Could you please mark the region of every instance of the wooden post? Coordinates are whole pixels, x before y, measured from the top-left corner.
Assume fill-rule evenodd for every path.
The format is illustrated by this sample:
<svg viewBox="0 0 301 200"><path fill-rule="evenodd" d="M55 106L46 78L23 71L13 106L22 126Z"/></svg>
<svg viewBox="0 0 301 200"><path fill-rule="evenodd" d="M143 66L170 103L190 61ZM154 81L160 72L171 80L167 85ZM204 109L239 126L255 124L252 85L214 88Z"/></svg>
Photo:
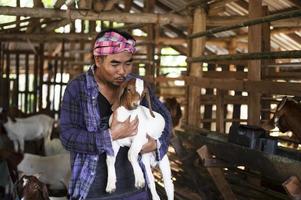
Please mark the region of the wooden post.
<svg viewBox="0 0 301 200"><path fill-rule="evenodd" d="M43 83L44 67L44 44L42 43L40 43L39 48L39 87L38 85L39 91L39 95L38 104L39 110L42 110L43 106L42 104L43 96Z"/></svg>
<svg viewBox="0 0 301 200"><path fill-rule="evenodd" d="M217 187L220 192L225 200L235 200L237 199L232 190L230 186L226 180L223 172L222 169L218 168L207 168L208 171ZM205 145L200 148L197 151L198 154L202 160L208 159L212 159L212 156L208 150L207 146Z"/></svg>
<svg viewBox="0 0 301 200"><path fill-rule="evenodd" d="M270 23L266 23L262 25L262 51L265 52L270 52L271 50L271 42L270 37L271 39ZM262 110L265 109L270 109L270 102L266 102L268 101L261 100ZM270 119L270 113L266 112L261 112L261 119ZM264 67L262 73L261 71L262 77L265 77L267 74L268 76L269 69L270 68ZM268 11L268 6L263 6L263 16L267 16L269 14ZM262 63L263 66L266 66L273 63L273 61L271 60L263 60ZM262 94L262 97L271 97L271 95Z"/></svg>
<svg viewBox="0 0 301 200"><path fill-rule="evenodd" d="M200 124L200 100L201 90L199 87L191 86L188 90L188 98L187 96L188 102L188 122L187 120L188 125L198 126L199 128ZM194 10L193 29L192 31L193 33L206 30L206 13L205 9L199 7ZM198 38L192 40L192 57L199 56L203 54L205 45L205 38ZM192 76L198 77L202 77L202 63L192 63L189 70L189 75Z"/></svg>
<svg viewBox="0 0 301 200"><path fill-rule="evenodd" d="M212 111L213 113L212 106L213 108L212 104L206 104L204 107L204 120L208 119L212 119ZM213 123L209 122L204 122L203 124L203 128L209 130L211 130L211 124ZM215 71L216 67L216 65L211 63L209 64L208 65L208 72L213 71ZM206 95L213 95L213 89L211 88L206 88Z"/></svg>
<svg viewBox="0 0 301 200"><path fill-rule="evenodd" d="M25 104L25 108L24 112L27 113L29 109L28 102L29 97L28 93L29 89L29 55L27 52L25 55L25 102L24 100Z"/></svg>
<svg viewBox="0 0 301 200"><path fill-rule="evenodd" d="M153 44L152 43L148 43L150 44L147 44L147 60L150 62L145 65L145 75L148 76L154 76L154 60L155 48ZM147 40L150 41L155 41L155 36L154 25L150 24L149 23L146 27L147 31ZM144 6L145 4L144 11L146 13L152 13L154 10L155 0L144 0Z"/></svg>
<svg viewBox="0 0 301 200"><path fill-rule="evenodd" d="M62 88L63 84L62 85L63 81L63 76L64 68L65 64L64 66L65 49L65 43L63 40L62 44L61 57L60 74L60 88L59 103L59 110L58 110L60 114L60 111L62 98L63 92L62 94L63 86Z"/></svg>
<svg viewBox="0 0 301 200"><path fill-rule="evenodd" d="M217 89L217 95L216 112L216 131L221 133L225 133L225 117L224 101L225 91L223 90Z"/></svg>
<svg viewBox="0 0 301 200"><path fill-rule="evenodd" d="M249 96L248 101L249 99L248 106L248 124L253 125L259 125L260 117L260 112L261 108L260 103L260 93L256 92L249 92L248 95ZM255 26L250 26L248 30L248 49L249 53L256 52L262 52L262 25L253 25ZM261 79L261 69L262 61L260 60L251 60L249 61L248 62L248 80L256 81L260 81ZM261 17L263 16L262 1L263 0L250 0L249 3L249 15L250 19Z"/></svg>

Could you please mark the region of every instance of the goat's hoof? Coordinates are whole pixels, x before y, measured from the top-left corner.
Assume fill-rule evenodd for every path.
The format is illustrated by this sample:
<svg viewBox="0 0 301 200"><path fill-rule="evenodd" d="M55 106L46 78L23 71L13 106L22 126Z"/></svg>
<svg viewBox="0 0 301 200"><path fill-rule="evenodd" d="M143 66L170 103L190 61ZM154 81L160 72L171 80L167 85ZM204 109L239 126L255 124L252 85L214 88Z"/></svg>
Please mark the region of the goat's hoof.
<svg viewBox="0 0 301 200"><path fill-rule="evenodd" d="M144 178L136 181L135 182L135 187L139 189L139 188L143 188L145 186L145 182Z"/></svg>
<svg viewBox="0 0 301 200"><path fill-rule="evenodd" d="M115 192L116 188L116 185L114 184L108 184L106 188L106 192L109 193L111 193Z"/></svg>

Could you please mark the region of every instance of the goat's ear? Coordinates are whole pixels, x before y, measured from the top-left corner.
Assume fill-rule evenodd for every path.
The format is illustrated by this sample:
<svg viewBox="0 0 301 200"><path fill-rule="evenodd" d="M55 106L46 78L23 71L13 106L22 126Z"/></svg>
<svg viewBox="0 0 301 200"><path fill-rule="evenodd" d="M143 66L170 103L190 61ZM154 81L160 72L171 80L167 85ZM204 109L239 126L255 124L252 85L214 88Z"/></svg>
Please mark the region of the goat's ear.
<svg viewBox="0 0 301 200"><path fill-rule="evenodd" d="M148 103L148 107L151 115L154 119L155 117L155 116L152 110L152 107L150 97L150 93L148 88L146 84L145 85L145 80L144 83L143 97L145 96Z"/></svg>
<svg viewBox="0 0 301 200"><path fill-rule="evenodd" d="M42 172L38 172L40 173L36 173L32 175L38 179L40 179L40 178L42 174Z"/></svg>
<svg viewBox="0 0 301 200"><path fill-rule="evenodd" d="M121 98L123 94L125 89L127 86L127 82L123 82L125 83L122 83L119 89L118 96L118 97L115 101L112 106L112 111L114 111L119 107L121 102Z"/></svg>
<svg viewBox="0 0 301 200"><path fill-rule="evenodd" d="M43 199L44 200L50 200L48 190L46 186L47 185L43 183L42 191Z"/></svg>

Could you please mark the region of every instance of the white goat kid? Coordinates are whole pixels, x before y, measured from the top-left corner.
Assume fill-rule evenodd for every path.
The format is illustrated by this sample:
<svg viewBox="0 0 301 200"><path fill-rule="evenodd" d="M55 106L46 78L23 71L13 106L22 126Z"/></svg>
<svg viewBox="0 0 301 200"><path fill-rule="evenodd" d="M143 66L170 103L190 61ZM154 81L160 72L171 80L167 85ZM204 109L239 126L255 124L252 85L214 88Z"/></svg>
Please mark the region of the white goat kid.
<svg viewBox="0 0 301 200"><path fill-rule="evenodd" d="M155 139L159 139L163 131L165 124L164 118L158 113L152 111L149 93L147 87L144 86L143 80L137 79L131 79L123 84L121 87L121 91L119 97L119 106L113 113L117 115L116 119L120 122L123 122L130 117L130 121L134 120L137 116L139 120L138 131L135 136L125 138L112 141L112 144L114 152L114 156L107 155L108 183L107 184L106 191L110 193L116 190L116 174L114 164L115 164L116 156L120 147L126 146L130 147L128 154L128 158L132 166L135 177L135 187L140 188L144 186L145 182L142 170L138 162L138 157L143 145L148 142L147 135ZM155 158L155 154L152 152L148 153L142 154L142 161L145 167L148 183L152 196L152 200L159 200L160 198L156 191L154 178L151 169L151 165L156 165L157 163ZM165 189L169 200L173 200L174 194L174 188L171 177L171 173L169 161L166 154L158 163L163 177ZM144 96L145 96L148 102L149 108L139 105ZM109 122L111 126L112 115Z"/></svg>
<svg viewBox="0 0 301 200"><path fill-rule="evenodd" d="M24 150L24 140L31 140L44 138L45 139L50 136L53 127L54 119L44 114L40 114L32 116L25 118L16 118L16 122L13 122L11 118L8 115L7 120L3 125L7 133L9 138L14 142L14 146L15 152L19 150L18 146L18 142L20 145L20 149L22 153Z"/></svg>

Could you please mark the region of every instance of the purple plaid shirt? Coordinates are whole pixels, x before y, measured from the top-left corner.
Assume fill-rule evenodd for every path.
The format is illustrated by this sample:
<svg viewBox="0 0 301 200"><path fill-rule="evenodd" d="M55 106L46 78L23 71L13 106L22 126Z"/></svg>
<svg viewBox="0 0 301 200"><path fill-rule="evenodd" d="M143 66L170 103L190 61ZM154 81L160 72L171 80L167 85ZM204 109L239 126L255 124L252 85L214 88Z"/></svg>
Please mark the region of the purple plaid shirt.
<svg viewBox="0 0 301 200"><path fill-rule="evenodd" d="M81 199L85 199L94 180L95 176L98 159L98 155L105 153L113 156L113 151L111 141L111 136L108 130L108 126L102 128L100 122L101 120L99 110L101 111L97 99L99 92L93 73L93 65L87 72L82 74L75 79L69 82L66 88L63 99L61 110L60 122L61 130L61 139L62 143L67 150L70 151L71 159L71 168L72 172L69 187L69 193L72 198ZM157 150L157 159L159 160L166 154L170 140L172 124L170 115L168 111L158 99L151 91L151 98L153 110L161 114L165 118L166 122L163 134L159 139L160 146ZM147 106L145 98L140 104ZM132 77L135 75L128 75Z"/></svg>

